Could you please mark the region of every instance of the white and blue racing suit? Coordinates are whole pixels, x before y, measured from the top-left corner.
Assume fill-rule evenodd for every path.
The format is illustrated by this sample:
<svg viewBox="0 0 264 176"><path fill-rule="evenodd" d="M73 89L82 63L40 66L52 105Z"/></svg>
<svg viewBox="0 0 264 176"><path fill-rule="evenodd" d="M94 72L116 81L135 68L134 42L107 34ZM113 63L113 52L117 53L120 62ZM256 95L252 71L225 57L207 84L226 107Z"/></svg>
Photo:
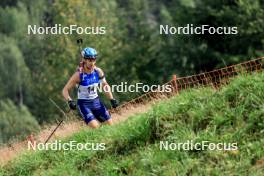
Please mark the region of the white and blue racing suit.
<svg viewBox="0 0 264 176"><path fill-rule="evenodd" d="M101 122L108 121L111 117L105 106L100 100L98 96L97 89L101 81L100 78L99 73L95 68L94 71L90 73L84 73L80 72L80 82L78 88L78 96L77 105L79 112L84 120L87 124L91 121L95 119Z"/></svg>

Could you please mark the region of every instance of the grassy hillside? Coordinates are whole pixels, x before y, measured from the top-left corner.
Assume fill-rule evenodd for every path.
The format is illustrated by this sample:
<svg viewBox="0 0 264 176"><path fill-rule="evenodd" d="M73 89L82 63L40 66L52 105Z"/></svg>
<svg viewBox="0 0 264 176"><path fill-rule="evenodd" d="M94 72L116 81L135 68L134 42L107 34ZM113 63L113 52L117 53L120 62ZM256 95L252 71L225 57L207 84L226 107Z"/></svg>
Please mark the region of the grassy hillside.
<svg viewBox="0 0 264 176"><path fill-rule="evenodd" d="M264 171L264 165L260 163L264 158L264 73L259 73L248 76L242 76L233 80L229 85L216 92L209 88L196 89L183 92L178 96L161 102L157 104L147 113L134 116L122 124L118 124L113 127L106 126L96 130L87 129L62 141L64 142L72 140L83 143L92 142L96 143L104 142L106 147L105 151L39 151L34 153L30 152L26 154L4 167L0 172L3 175L127 175L263 175ZM195 143L205 141L216 143L222 142L229 143L237 142L238 146L238 150L231 150L227 151L221 150L191 150L187 151L179 150L160 150L160 141L167 141L170 143L176 143L185 142L192 139Z"/></svg>

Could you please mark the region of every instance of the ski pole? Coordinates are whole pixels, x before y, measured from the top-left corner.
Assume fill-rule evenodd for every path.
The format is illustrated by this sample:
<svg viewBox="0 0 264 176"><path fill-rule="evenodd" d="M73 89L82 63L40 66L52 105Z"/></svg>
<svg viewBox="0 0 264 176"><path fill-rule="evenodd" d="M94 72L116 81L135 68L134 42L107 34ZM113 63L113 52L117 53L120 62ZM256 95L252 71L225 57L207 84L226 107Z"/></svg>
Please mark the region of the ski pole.
<svg viewBox="0 0 264 176"><path fill-rule="evenodd" d="M81 55L81 51L83 40L84 39L80 38L78 39L77 40L77 44L79 47L79 52Z"/></svg>
<svg viewBox="0 0 264 176"><path fill-rule="evenodd" d="M64 120L63 118L54 129L48 137L45 142L45 145L47 143L56 131L63 122ZM68 118L67 114L54 102L50 97L49 99L60 111L63 115L64 117Z"/></svg>

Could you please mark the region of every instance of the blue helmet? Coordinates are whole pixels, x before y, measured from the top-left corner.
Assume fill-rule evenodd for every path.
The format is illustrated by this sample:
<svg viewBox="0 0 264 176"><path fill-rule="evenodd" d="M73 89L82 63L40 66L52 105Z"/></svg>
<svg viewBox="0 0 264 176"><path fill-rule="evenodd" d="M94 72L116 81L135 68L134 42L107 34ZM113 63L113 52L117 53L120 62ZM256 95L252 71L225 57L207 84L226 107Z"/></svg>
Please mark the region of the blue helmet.
<svg viewBox="0 0 264 176"><path fill-rule="evenodd" d="M81 54L82 54L83 57L88 59L91 58L96 58L97 54L97 51L93 48L92 48L86 47L88 48L84 48Z"/></svg>

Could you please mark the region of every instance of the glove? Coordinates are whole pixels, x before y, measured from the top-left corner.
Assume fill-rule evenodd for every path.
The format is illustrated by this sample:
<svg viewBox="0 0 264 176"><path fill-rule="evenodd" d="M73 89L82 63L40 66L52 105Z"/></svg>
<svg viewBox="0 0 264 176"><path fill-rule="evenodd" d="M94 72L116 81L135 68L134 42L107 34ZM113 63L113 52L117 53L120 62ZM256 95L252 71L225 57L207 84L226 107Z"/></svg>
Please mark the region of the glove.
<svg viewBox="0 0 264 176"><path fill-rule="evenodd" d="M71 110L75 110L76 108L76 104L73 100L69 100L68 103L69 106Z"/></svg>
<svg viewBox="0 0 264 176"><path fill-rule="evenodd" d="M110 101L113 108L115 108L119 105L118 104L117 100L113 99L110 100Z"/></svg>

